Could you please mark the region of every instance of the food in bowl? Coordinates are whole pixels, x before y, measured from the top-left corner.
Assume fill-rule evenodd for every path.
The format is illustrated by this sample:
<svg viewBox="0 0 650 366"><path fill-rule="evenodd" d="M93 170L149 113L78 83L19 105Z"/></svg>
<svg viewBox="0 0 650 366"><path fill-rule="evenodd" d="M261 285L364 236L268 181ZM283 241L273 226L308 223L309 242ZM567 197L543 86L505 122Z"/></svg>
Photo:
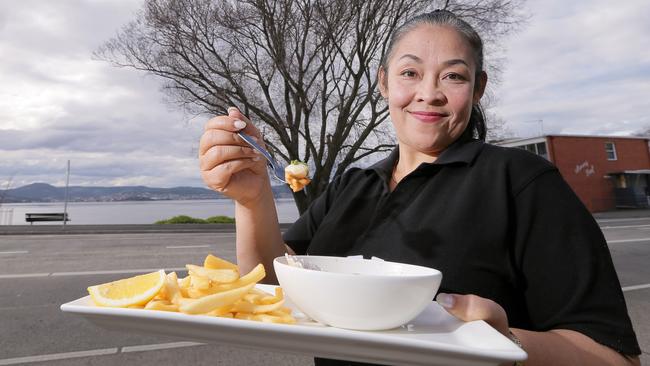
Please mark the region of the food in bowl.
<svg viewBox="0 0 650 366"><path fill-rule="evenodd" d="M398 327L411 321L431 303L440 285L442 274L438 269L373 259L320 256L292 256L274 258L274 267L280 286L284 289L287 297L305 314L318 322L335 327L358 330L384 330ZM301 263L301 266L294 266L288 259Z"/></svg>

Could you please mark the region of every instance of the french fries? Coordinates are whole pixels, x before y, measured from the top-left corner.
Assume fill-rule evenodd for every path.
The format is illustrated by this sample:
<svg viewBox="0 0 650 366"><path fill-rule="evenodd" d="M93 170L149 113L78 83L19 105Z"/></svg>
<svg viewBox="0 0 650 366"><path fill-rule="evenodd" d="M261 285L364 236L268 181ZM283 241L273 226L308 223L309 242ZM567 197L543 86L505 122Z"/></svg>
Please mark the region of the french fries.
<svg viewBox="0 0 650 366"><path fill-rule="evenodd" d="M184 278L178 278L175 272L166 274L164 284L155 296L143 306L133 307L148 310L168 311L196 315L202 315L232 318L284 324L293 324L297 321L291 314L291 309L284 306L284 295L281 288L276 288L275 294L270 294L254 287L258 282L265 277L264 265L260 264L244 276L239 276L239 268L235 264L209 254L205 260L203 266L187 264L188 276Z"/></svg>

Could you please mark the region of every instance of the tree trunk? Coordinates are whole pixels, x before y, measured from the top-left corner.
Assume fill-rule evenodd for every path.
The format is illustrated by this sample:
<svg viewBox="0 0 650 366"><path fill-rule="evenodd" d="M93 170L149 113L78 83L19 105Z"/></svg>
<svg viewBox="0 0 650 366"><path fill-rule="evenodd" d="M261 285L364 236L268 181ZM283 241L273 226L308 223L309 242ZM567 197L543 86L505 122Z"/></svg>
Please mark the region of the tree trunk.
<svg viewBox="0 0 650 366"><path fill-rule="evenodd" d="M303 191L295 192L293 193L294 201L298 210L299 214L302 215L307 209L311 203L307 196L304 192L304 189Z"/></svg>

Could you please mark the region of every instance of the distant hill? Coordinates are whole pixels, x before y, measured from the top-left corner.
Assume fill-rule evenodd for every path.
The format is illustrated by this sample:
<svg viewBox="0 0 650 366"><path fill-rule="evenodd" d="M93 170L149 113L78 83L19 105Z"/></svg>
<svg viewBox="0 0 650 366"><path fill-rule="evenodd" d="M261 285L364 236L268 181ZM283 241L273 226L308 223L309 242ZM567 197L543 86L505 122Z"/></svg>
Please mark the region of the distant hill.
<svg viewBox="0 0 650 366"><path fill-rule="evenodd" d="M125 186L113 187L69 186L68 191L68 201L73 202L131 201L171 200L214 199L224 198L226 197L214 191L204 188L192 187L155 188L143 186ZM0 191L0 203L47 202L61 202L65 200L65 187L57 187L44 183L34 183L21 187ZM285 185L272 187L276 198L292 198L291 190Z"/></svg>

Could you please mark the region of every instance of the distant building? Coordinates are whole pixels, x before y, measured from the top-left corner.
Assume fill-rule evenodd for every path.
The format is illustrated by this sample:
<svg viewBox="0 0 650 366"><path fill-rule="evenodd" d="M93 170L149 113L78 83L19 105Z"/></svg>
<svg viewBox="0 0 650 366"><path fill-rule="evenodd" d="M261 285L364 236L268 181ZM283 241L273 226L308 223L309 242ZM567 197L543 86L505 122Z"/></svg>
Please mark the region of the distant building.
<svg viewBox="0 0 650 366"><path fill-rule="evenodd" d="M569 135L546 135L541 137L521 139L510 139L494 142L496 145L526 149L549 160L556 165L564 178L591 212L607 211L617 208L648 208L650 199L650 137L591 136Z"/></svg>

